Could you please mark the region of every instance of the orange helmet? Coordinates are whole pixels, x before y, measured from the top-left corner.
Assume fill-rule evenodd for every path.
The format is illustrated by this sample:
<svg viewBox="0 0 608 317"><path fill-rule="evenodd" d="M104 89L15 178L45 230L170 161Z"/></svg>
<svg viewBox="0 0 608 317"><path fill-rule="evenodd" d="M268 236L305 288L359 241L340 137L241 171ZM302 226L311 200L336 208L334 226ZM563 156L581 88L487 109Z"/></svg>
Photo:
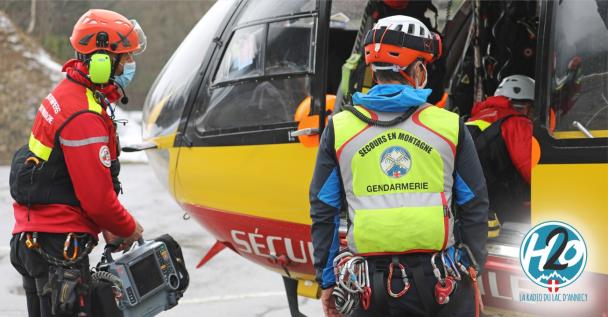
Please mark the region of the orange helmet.
<svg viewBox="0 0 608 317"><path fill-rule="evenodd" d="M134 20L129 20L122 15L113 11L98 9L91 9L81 16L75 25L72 34L70 38L70 42L75 51L81 54L90 54L100 50L116 53L129 53L138 54L144 51L146 46L146 37L140 25Z"/></svg>
<svg viewBox="0 0 608 317"><path fill-rule="evenodd" d="M396 71L401 71L417 60L422 60L426 63L438 59L442 52L441 39L438 34L432 32L420 21L414 18L407 16L397 15L381 19L377 23L368 33L364 41L365 58L366 64L381 63L386 63L393 66L374 67L377 69L386 69L390 68Z"/></svg>

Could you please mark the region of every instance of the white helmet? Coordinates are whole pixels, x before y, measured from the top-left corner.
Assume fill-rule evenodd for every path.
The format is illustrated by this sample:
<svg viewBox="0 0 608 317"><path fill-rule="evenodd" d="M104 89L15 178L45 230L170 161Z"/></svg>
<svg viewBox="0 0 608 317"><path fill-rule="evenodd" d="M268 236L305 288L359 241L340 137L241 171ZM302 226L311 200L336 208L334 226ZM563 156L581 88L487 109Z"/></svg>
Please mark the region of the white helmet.
<svg viewBox="0 0 608 317"><path fill-rule="evenodd" d="M527 76L521 75L512 75L503 79L496 90L493 96L503 96L513 100L534 100L534 94L535 80Z"/></svg>
<svg viewBox="0 0 608 317"><path fill-rule="evenodd" d="M432 33L430 31L426 26L426 25L417 19L409 16L396 15L380 19L374 26L373 29L377 29L386 28L404 33L415 36L424 38L433 39Z"/></svg>
<svg viewBox="0 0 608 317"><path fill-rule="evenodd" d="M380 19L368 33L364 42L365 58L366 64L385 63L399 66L395 71L405 68L418 59L422 59L428 62L438 58L441 54L441 40L438 34L432 33L420 20L407 16L397 15Z"/></svg>
<svg viewBox="0 0 608 317"><path fill-rule="evenodd" d="M404 71L409 65L419 60L423 61L422 66L424 69L424 64L435 60L441 56L442 50L441 39L439 35L432 32L420 21L412 17L400 15L396 15L380 19L368 33L365 38L364 42L365 60L366 64L371 65L373 71L382 70L390 70L401 73L413 86L419 87L424 87L426 83L426 75L422 84L413 81ZM389 66L380 66L379 63L389 64Z"/></svg>

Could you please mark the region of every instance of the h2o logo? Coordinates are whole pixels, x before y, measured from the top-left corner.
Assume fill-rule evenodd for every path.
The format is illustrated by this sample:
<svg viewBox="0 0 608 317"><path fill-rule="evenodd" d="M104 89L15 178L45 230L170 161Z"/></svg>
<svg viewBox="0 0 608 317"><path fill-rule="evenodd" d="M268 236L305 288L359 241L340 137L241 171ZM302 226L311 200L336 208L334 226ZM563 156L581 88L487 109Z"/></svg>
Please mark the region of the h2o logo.
<svg viewBox="0 0 608 317"><path fill-rule="evenodd" d="M520 250L520 260L523 270L528 277L539 286L548 288L550 291L570 285L581 275L586 265L587 259L587 251L585 242L579 232L571 226L565 223L556 221L540 223L530 230L524 238Z"/></svg>

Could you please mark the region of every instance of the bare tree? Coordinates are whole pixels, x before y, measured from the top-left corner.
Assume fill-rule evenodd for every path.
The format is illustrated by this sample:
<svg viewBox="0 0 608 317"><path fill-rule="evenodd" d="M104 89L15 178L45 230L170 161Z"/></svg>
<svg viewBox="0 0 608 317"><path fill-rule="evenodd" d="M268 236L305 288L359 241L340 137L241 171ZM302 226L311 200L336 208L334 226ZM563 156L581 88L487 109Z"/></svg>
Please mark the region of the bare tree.
<svg viewBox="0 0 608 317"><path fill-rule="evenodd" d="M36 21L36 0L31 0L30 13L30 19L27 31L28 34L32 34L33 31L35 27Z"/></svg>

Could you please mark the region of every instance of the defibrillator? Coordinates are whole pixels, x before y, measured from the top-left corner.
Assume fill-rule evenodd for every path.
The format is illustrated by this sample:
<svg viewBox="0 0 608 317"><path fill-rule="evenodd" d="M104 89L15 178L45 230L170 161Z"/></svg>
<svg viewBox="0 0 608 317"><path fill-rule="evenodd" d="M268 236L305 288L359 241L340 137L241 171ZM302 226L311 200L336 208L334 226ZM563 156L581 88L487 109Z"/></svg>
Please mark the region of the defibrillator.
<svg viewBox="0 0 608 317"><path fill-rule="evenodd" d="M100 313L104 316L139 317L151 317L176 306L183 295L188 283L188 276L179 245L170 236L166 235L174 245L165 242L160 239L146 241L142 239L133 247L115 259L111 255L114 246L106 246L101 262L97 266L97 272L93 273L93 280L103 284L108 282L111 286L112 292L103 293L99 288L97 297L104 297L100 301L104 307ZM115 303L115 307L108 308L108 302ZM104 285L98 284L98 288ZM107 297L113 297L113 301Z"/></svg>

